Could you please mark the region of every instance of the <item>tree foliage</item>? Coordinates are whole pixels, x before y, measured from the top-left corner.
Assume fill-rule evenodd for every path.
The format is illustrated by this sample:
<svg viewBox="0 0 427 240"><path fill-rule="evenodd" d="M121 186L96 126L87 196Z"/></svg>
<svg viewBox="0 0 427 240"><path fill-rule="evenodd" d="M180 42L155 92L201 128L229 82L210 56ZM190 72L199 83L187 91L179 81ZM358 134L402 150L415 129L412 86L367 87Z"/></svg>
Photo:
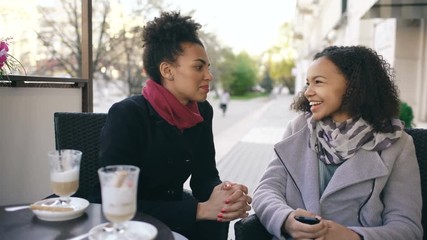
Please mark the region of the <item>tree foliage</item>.
<svg viewBox="0 0 427 240"><path fill-rule="evenodd" d="M278 85L283 86L288 88L290 93L293 94L295 91L295 78L292 74L292 70L295 66L295 56L296 54L292 44L292 27L291 23L284 23L281 27L280 32L280 36L278 44L269 49L266 53L267 60L267 64L269 67L269 73L272 78Z"/></svg>
<svg viewBox="0 0 427 240"><path fill-rule="evenodd" d="M257 73L258 69L256 63L246 52L242 52L236 55L229 49L226 48L222 50L223 56L223 61L220 62L220 66L219 68L221 73L220 76L222 87L230 91L231 95L243 95L252 90L255 85L257 81Z"/></svg>
<svg viewBox="0 0 427 240"><path fill-rule="evenodd" d="M200 31L199 36L202 40L204 44L209 57L210 63L210 70L214 78L210 85L212 89L219 98L219 94L217 90L218 88L217 86L219 82L218 76L220 76L220 61L222 61L223 57L223 51L224 53L223 47L220 43L220 41L218 40L216 35L204 31Z"/></svg>

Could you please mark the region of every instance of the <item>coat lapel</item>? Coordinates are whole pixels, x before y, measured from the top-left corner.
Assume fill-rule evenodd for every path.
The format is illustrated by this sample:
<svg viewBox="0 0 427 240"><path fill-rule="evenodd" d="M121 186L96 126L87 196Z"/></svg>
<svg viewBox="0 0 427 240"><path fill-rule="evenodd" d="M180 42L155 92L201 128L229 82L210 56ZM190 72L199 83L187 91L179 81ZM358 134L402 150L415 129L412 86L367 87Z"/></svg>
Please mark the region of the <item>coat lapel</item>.
<svg viewBox="0 0 427 240"><path fill-rule="evenodd" d="M337 169L326 188L322 196L322 199L327 197L335 192L336 192L351 185L359 183L368 180L388 175L388 168L384 164L381 158L377 152L362 150L364 149L360 149L353 157L347 160L339 167Z"/></svg>
<svg viewBox="0 0 427 240"><path fill-rule="evenodd" d="M287 171L299 190L307 210L317 213L320 211L319 171L319 164L316 152L315 152L308 147L308 142L307 137L309 132L306 126L304 128L275 145L275 150L279 158L283 163ZM325 190L322 196L322 199L338 191L351 185L359 183L367 180L384 176L388 174L388 170L378 153L361 149L356 155L346 161L337 169Z"/></svg>

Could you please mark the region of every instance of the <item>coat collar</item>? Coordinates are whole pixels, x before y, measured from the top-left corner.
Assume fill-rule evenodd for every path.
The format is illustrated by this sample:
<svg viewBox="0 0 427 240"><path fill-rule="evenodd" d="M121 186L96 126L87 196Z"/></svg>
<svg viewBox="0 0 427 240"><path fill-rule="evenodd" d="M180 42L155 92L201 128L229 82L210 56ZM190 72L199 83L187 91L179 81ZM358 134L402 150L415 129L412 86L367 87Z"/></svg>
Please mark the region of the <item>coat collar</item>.
<svg viewBox="0 0 427 240"><path fill-rule="evenodd" d="M361 149L357 154L343 163L336 171L333 176L320 199L319 182L319 164L316 153L308 147L308 141L309 131L306 125L299 131L281 141L275 145L275 149L276 153L286 169L302 196L306 209L318 213L320 208L319 204L321 200L334 193L348 186L367 180L387 175L388 170L377 152L366 151Z"/></svg>

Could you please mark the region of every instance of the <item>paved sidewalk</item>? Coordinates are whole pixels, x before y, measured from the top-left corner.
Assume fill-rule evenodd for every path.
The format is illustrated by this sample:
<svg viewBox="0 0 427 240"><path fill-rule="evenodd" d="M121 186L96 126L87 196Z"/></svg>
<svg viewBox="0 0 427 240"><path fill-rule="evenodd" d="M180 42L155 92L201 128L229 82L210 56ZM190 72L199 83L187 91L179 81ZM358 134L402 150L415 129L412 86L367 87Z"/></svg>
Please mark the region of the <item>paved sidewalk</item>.
<svg viewBox="0 0 427 240"><path fill-rule="evenodd" d="M215 141L217 152L217 166L222 179L241 183L247 185L251 194L268 163L274 155L273 145L281 140L287 122L297 114L288 110L294 96L283 94L271 98L261 106L251 108L254 110L247 116L243 117L224 131L219 133L215 133ZM251 104L250 102L245 104Z"/></svg>
<svg viewBox="0 0 427 240"><path fill-rule="evenodd" d="M251 110L237 120L235 119L234 124L230 125L225 129L218 130L216 124L221 124L222 114L216 112L214 116L214 132L217 155L217 166L220 173L221 179L244 184L248 187L251 196L258 182L269 162L274 156L273 145L280 141L285 127L289 120L297 114L288 110L294 96L286 94L282 94L268 99L263 102L252 101L247 101L239 104L246 104ZM230 224L229 239L234 239L234 226L235 220ZM210 100L211 104L215 107L215 101Z"/></svg>

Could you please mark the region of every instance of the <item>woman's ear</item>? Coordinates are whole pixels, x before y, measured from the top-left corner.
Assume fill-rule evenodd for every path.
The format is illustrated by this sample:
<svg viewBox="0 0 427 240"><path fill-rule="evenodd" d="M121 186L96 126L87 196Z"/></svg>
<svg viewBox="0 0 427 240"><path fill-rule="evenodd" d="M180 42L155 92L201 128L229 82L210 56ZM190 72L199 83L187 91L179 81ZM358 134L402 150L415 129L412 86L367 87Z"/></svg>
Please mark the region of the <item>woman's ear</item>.
<svg viewBox="0 0 427 240"><path fill-rule="evenodd" d="M172 67L170 63L166 62L162 62L159 67L160 68L160 72L163 79L172 81L173 79Z"/></svg>

